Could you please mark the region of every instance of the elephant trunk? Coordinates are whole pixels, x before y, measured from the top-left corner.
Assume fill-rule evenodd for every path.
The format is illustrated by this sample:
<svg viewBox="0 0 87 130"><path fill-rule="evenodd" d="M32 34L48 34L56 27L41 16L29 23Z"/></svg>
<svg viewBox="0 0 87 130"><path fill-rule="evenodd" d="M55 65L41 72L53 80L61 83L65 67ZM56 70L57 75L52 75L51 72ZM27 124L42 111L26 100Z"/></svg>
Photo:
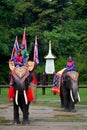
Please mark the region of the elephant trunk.
<svg viewBox="0 0 87 130"><path fill-rule="evenodd" d="M15 101L16 105L18 105L18 90L16 90ZM28 102L25 90L23 92L26 105L28 104Z"/></svg>
<svg viewBox="0 0 87 130"><path fill-rule="evenodd" d="M15 99L16 105L18 105L18 90L16 90L16 94Z"/></svg>
<svg viewBox="0 0 87 130"><path fill-rule="evenodd" d="M25 90L22 92L24 92L24 96L26 105L28 104L28 102Z"/></svg>

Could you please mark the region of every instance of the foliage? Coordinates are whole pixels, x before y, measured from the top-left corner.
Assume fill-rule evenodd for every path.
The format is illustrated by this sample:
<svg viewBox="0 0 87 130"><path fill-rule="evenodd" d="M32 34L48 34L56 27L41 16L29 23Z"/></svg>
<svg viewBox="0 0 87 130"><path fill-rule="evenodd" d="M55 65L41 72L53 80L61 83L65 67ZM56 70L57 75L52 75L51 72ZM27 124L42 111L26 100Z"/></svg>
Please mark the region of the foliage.
<svg viewBox="0 0 87 130"><path fill-rule="evenodd" d="M50 0L52 1L46 0L1 0L0 3L0 51L1 56L0 63L2 64L1 67L8 62L9 58L10 58L14 42L16 35L18 36L19 44L21 44L21 43L24 27L26 27L27 38L28 50L30 54L31 59L33 59L33 55L34 41L36 34L38 38L40 66L41 67L37 67L35 71L41 70L42 73L44 67L42 62L46 62L44 60L44 56L47 55L48 51L48 44L50 39L52 43L52 50L53 54L57 57L56 60L56 72L58 68L59 69L60 69L65 66L65 63L68 56L71 55L73 56L76 62L77 66L77 68L78 72L79 70L81 83L87 83L85 79L86 79L87 73L86 67L87 63L87 13L86 15L87 9L87 1L85 0ZM5 82L6 76L4 75L2 77L3 79L4 84ZM1 71L2 75L4 73L3 68ZM8 73L8 70L6 66L6 73ZM0 78L1 79L1 83L2 83L2 79Z"/></svg>

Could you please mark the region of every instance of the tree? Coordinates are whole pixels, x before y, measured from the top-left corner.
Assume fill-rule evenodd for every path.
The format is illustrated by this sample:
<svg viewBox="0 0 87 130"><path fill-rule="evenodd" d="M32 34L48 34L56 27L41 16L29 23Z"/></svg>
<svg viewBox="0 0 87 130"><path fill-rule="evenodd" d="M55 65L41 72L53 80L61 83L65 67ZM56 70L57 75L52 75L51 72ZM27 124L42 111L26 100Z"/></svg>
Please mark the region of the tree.
<svg viewBox="0 0 87 130"><path fill-rule="evenodd" d="M61 66L66 59L68 55L72 55L78 59L78 56L79 58L85 60L79 69L80 70L81 74L85 67L86 63L85 61L87 61L85 57L86 57L87 40L86 35L87 37L87 14L86 16L87 8L87 1L85 0L50 0L52 1L46 0L1 0L0 3L0 49L1 59L0 63L2 63L6 64L10 57L14 43L14 40L16 36L17 35L19 39L19 44L22 44L21 43L24 27L26 27L27 40L28 50L30 54L31 60L33 56L34 40L34 39L37 34L38 40L38 48L40 56L39 58L41 63L41 65L44 60L44 56L48 53L48 44L50 39L52 42L52 50L53 54L57 57L56 64L58 61L58 57L60 60ZM65 58L64 59L64 61L60 58L61 57ZM80 61L77 62L80 64Z"/></svg>

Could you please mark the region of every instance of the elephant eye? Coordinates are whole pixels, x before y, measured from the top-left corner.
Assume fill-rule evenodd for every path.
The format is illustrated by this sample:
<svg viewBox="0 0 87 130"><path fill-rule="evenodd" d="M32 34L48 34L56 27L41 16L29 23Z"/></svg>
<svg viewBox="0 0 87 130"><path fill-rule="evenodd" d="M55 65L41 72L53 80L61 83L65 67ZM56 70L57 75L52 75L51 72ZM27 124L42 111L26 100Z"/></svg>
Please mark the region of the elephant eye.
<svg viewBox="0 0 87 130"><path fill-rule="evenodd" d="M70 78L71 77L67 76L67 79L70 80Z"/></svg>

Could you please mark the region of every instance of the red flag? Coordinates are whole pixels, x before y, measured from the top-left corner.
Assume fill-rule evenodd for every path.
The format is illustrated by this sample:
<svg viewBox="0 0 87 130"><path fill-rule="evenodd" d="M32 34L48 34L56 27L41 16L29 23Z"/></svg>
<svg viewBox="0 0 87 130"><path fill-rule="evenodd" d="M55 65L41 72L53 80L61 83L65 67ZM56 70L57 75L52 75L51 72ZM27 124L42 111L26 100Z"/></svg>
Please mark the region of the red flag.
<svg viewBox="0 0 87 130"><path fill-rule="evenodd" d="M35 41L34 52L34 56L33 60L34 60L36 66L39 62L38 55L38 45L37 40L37 36L35 37Z"/></svg>
<svg viewBox="0 0 87 130"><path fill-rule="evenodd" d="M23 38L22 39L22 43L20 44L24 45L25 49L27 49L26 36L26 29L24 29Z"/></svg>
<svg viewBox="0 0 87 130"><path fill-rule="evenodd" d="M17 51L19 50L18 37L16 35L14 46L12 52L11 59L11 61L13 57L17 55Z"/></svg>

